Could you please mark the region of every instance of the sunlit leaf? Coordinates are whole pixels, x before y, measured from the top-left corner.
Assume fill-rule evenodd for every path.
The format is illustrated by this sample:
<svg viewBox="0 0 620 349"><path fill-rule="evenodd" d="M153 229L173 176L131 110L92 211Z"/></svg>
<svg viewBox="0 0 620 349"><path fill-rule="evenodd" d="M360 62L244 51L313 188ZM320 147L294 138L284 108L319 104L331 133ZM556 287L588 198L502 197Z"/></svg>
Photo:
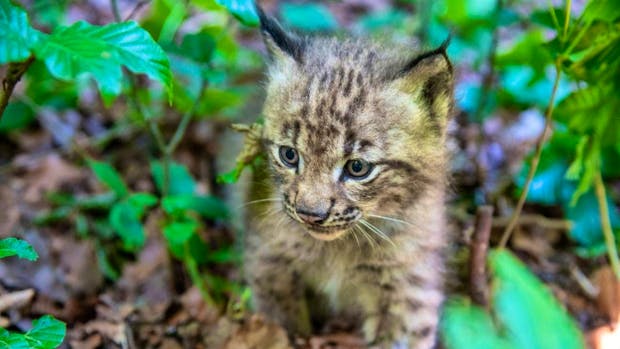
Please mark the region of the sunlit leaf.
<svg viewBox="0 0 620 349"><path fill-rule="evenodd" d="M240 21L245 24L251 26L258 26L259 22L258 16L256 12L255 6L253 0L215 0L220 4L226 7L230 13Z"/></svg>
<svg viewBox="0 0 620 349"><path fill-rule="evenodd" d="M27 242L23 240L16 238L11 237L0 240L0 258L15 256L32 261L38 260L38 255L32 246Z"/></svg>
<svg viewBox="0 0 620 349"><path fill-rule="evenodd" d="M160 81L168 90L171 96L171 75L168 59L160 46L155 43L148 33L134 22L128 22L109 24L105 26L97 26L81 21L69 27L58 27L35 47L36 56L43 60L49 70L55 77L66 80L73 80L83 74L90 74L97 82L105 98L117 96L121 90L122 66L135 73L143 73L153 79Z"/></svg>
<svg viewBox="0 0 620 349"><path fill-rule="evenodd" d="M506 349L513 348L505 339L500 338L498 329L496 328L490 315L483 309L474 305L470 304L464 299L453 299L447 303L444 309L441 324L441 332L444 346L448 349Z"/></svg>
<svg viewBox="0 0 620 349"><path fill-rule="evenodd" d="M22 61L28 58L31 54L31 49L39 39L39 32L34 29L30 26L26 12L20 8L14 5L8 0L0 0L0 64L4 64L10 62Z"/></svg>
<svg viewBox="0 0 620 349"><path fill-rule="evenodd" d="M28 342L26 340L23 334L13 333L1 327L0 328L0 348L17 349L32 349Z"/></svg>
<svg viewBox="0 0 620 349"><path fill-rule="evenodd" d="M66 333L66 324L49 315L45 315L40 318L33 321L33 328L24 335L28 343L35 349L53 349L58 347L62 343Z"/></svg>
<svg viewBox="0 0 620 349"><path fill-rule="evenodd" d="M581 349L585 347L581 333L574 321L556 300L548 289L515 257L505 250L490 252L489 261L493 276L493 294L492 301L495 313L511 343L517 348L558 349Z"/></svg>

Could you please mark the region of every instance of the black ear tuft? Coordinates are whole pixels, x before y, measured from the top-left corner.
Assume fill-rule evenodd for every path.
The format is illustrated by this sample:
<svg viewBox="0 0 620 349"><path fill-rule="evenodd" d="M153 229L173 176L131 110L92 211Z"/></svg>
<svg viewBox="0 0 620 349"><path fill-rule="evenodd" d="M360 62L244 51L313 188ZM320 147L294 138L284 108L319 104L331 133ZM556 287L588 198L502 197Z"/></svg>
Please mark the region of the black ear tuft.
<svg viewBox="0 0 620 349"><path fill-rule="evenodd" d="M451 35L448 36L442 43L439 47L433 50L424 53L416 57L407 64L401 71L399 75L402 76L407 74L419 65L420 63L433 61L435 57L439 55L442 57L447 69L452 73L452 66L447 55L446 51L450 43L451 39Z"/></svg>
<svg viewBox="0 0 620 349"><path fill-rule="evenodd" d="M268 49L271 56L277 58L282 54L288 55L298 62L302 62L304 48L305 44L303 40L294 34L286 32L274 18L265 14L261 7L256 4L256 9L260 22L260 28L265 40Z"/></svg>

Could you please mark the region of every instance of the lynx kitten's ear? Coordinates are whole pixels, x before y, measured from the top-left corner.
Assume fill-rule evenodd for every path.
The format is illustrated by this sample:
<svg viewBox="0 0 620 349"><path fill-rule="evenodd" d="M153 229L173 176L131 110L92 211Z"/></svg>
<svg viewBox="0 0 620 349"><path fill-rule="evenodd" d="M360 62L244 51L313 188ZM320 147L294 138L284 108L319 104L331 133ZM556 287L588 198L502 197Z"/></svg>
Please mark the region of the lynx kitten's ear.
<svg viewBox="0 0 620 349"><path fill-rule="evenodd" d="M397 73L395 82L404 90L413 95L427 105L430 114L432 118L444 125L449 116L452 105L452 100L454 79L452 66L447 56L446 51L450 41L450 36L439 47L433 50L422 54L414 58L410 61Z"/></svg>
<svg viewBox="0 0 620 349"><path fill-rule="evenodd" d="M296 62L301 63L303 58L303 52L305 44L303 40L294 34L286 32L274 18L265 14L261 7L256 4L256 8L260 22L260 28L266 45L270 55L275 61L293 58Z"/></svg>

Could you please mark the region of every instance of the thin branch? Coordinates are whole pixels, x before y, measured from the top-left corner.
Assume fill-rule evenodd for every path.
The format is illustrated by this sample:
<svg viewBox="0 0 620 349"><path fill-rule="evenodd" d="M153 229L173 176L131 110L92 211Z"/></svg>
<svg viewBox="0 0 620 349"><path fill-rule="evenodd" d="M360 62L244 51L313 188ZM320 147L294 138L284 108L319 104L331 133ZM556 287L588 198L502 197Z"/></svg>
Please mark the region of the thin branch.
<svg viewBox="0 0 620 349"><path fill-rule="evenodd" d="M113 15L116 22L121 22L122 20L118 4L118 0L111 0L111 4L112 10Z"/></svg>
<svg viewBox="0 0 620 349"><path fill-rule="evenodd" d="M599 207L599 211L604 238L609 259L616 278L620 279L620 263L613 232L610 221L605 189L601 174L598 168L594 176L594 181L595 191Z"/></svg>
<svg viewBox="0 0 620 349"><path fill-rule="evenodd" d="M518 219L516 223L520 226L536 226L548 230L559 230L566 231L570 230L572 226L572 221L565 219L561 219L549 218L542 215L536 214L521 214ZM505 228L510 222L511 217L496 217L493 222L493 228Z"/></svg>
<svg viewBox="0 0 620 349"><path fill-rule="evenodd" d="M473 302L481 306L486 307L488 303L488 292L487 281L486 264L490 235L492 224L493 206L482 206L478 208L476 215L476 224L470 248L470 295Z"/></svg>
<svg viewBox="0 0 620 349"><path fill-rule="evenodd" d="M201 100L208 86L208 81L204 80L201 87L198 95L196 99L191 107L183 116L173 136L166 147L166 152L168 155L172 155L178 146L183 137L190 122L196 110L200 100Z"/></svg>
<svg viewBox="0 0 620 349"><path fill-rule="evenodd" d="M557 92L561 75L560 61L558 60L555 67L556 74L549 102L546 110L544 131L537 140L535 154L532 161L523 190L508 225L504 231L498 248L504 248L510 238L512 232L517 223L522 210L539 163L544 143L552 131L552 116Z"/></svg>
<svg viewBox="0 0 620 349"><path fill-rule="evenodd" d="M2 81L2 88L0 91L0 121L2 117L5 110L8 105L9 100L13 92L15 87L20 80L23 75L34 61L36 57L30 56L26 61L10 63L8 67L6 77Z"/></svg>
<svg viewBox="0 0 620 349"><path fill-rule="evenodd" d="M150 0L141 0L143 1L139 1L134 7L130 13L125 19L124 21L127 21L133 19L141 8L150 2L152 1Z"/></svg>

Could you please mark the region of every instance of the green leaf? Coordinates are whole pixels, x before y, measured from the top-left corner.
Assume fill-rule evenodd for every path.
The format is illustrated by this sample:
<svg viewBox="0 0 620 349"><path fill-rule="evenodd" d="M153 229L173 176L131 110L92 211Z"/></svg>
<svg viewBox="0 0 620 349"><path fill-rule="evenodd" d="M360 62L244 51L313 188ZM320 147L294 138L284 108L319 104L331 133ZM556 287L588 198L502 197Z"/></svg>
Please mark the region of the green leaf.
<svg viewBox="0 0 620 349"><path fill-rule="evenodd" d="M199 214L203 217L211 219L220 219L229 217L229 213L225 203L215 196L207 196L189 195L186 194L182 195L171 195L163 198L162 203L162 207L167 214L179 217L184 216L187 211L193 211Z"/></svg>
<svg viewBox="0 0 620 349"><path fill-rule="evenodd" d="M582 15L585 21L601 20L609 22L613 22L620 17L620 8L616 0L596 0L594 1L589 1L587 6Z"/></svg>
<svg viewBox="0 0 620 349"><path fill-rule="evenodd" d="M284 3L281 7L281 15L285 22L294 28L305 31L331 31L338 28L338 23L331 13L324 5L307 3L308 4L298 4Z"/></svg>
<svg viewBox="0 0 620 349"><path fill-rule="evenodd" d="M22 334L14 333L10 332L5 329L0 327L0 348L17 349L31 349L30 345Z"/></svg>
<svg viewBox="0 0 620 349"><path fill-rule="evenodd" d="M14 5L8 0L0 0L0 64L22 61L26 59L31 55L30 51L39 39L39 32L32 28L29 23L26 12L20 8Z"/></svg>
<svg viewBox="0 0 620 349"><path fill-rule="evenodd" d="M22 129L30 125L35 119L35 115L33 111L29 106L22 102L13 102L9 103L3 114L0 120L0 134L18 130Z"/></svg>
<svg viewBox="0 0 620 349"><path fill-rule="evenodd" d="M52 34L41 40L34 49L37 56L42 59L53 76L65 80L73 80L83 74L90 74L97 82L104 97L110 100L121 92L122 66L135 73L143 73L151 78L159 81L167 88L170 99L172 96L171 83L171 74L168 59L161 47L154 41L148 33L134 22L128 22L109 24L105 26L97 26L81 21L69 27L57 27Z"/></svg>
<svg viewBox="0 0 620 349"><path fill-rule="evenodd" d="M195 192L197 184L193 177L185 166L176 162L172 162L169 169L170 179L168 195L192 194ZM163 167L160 161L153 161L151 164L151 171L156 186L159 191L162 192L164 177L164 172Z"/></svg>
<svg viewBox="0 0 620 349"><path fill-rule="evenodd" d="M256 12L255 6L253 0L216 0L219 4L227 8L230 13L241 22L246 25L251 26L258 26L259 22L258 16Z"/></svg>
<svg viewBox="0 0 620 349"><path fill-rule="evenodd" d="M548 289L515 257L505 250L492 251L488 259L494 277L492 302L497 318L502 324L507 337L515 348L561 349L584 349L584 342L581 333L573 320L556 300Z"/></svg>
<svg viewBox="0 0 620 349"><path fill-rule="evenodd" d="M144 230L141 221L143 212L137 207L133 205L128 201L121 201L113 206L109 216L110 224L122 239L124 248L130 251L136 251L144 245L146 238Z"/></svg>
<svg viewBox="0 0 620 349"><path fill-rule="evenodd" d="M66 333L66 324L49 315L45 315L40 318L33 321L33 328L24 335L31 347L35 349L50 349L57 348L62 343Z"/></svg>
<svg viewBox="0 0 620 349"><path fill-rule="evenodd" d="M94 160L89 160L88 164L91 169L95 174L99 181L103 183L116 193L119 198L125 197L129 193L128 189L121 176L111 165L107 163Z"/></svg>
<svg viewBox="0 0 620 349"><path fill-rule="evenodd" d="M192 220L180 221L182 222L174 221L163 228L164 235L169 243L175 245L182 245L186 243L196 231L198 228L198 223Z"/></svg>
<svg viewBox="0 0 620 349"><path fill-rule="evenodd" d="M38 259L38 255L32 246L27 242L23 240L16 238L11 237L0 240L0 258L15 256L32 261L36 261Z"/></svg>
<svg viewBox="0 0 620 349"><path fill-rule="evenodd" d="M444 344L447 349L507 349L513 347L504 339L499 337L497 328L494 325L491 316L481 308L470 304L464 299L457 298L449 301L446 305L444 310L440 329Z"/></svg>
<svg viewBox="0 0 620 349"><path fill-rule="evenodd" d="M152 194L143 192L137 192L139 193L134 193L130 195L128 199L131 205L137 208L143 212L145 208L152 207L158 203L158 198Z"/></svg>
<svg viewBox="0 0 620 349"><path fill-rule="evenodd" d="M562 205L566 216L572 223L570 234L571 238L575 240L582 246L590 246L595 245L603 240L598 202L594 190L591 190L580 197L574 206L570 204L569 197ZM614 229L620 228L620 215L613 209L609 211L611 224ZM614 205L608 196L607 201L608 206L613 208Z"/></svg>

